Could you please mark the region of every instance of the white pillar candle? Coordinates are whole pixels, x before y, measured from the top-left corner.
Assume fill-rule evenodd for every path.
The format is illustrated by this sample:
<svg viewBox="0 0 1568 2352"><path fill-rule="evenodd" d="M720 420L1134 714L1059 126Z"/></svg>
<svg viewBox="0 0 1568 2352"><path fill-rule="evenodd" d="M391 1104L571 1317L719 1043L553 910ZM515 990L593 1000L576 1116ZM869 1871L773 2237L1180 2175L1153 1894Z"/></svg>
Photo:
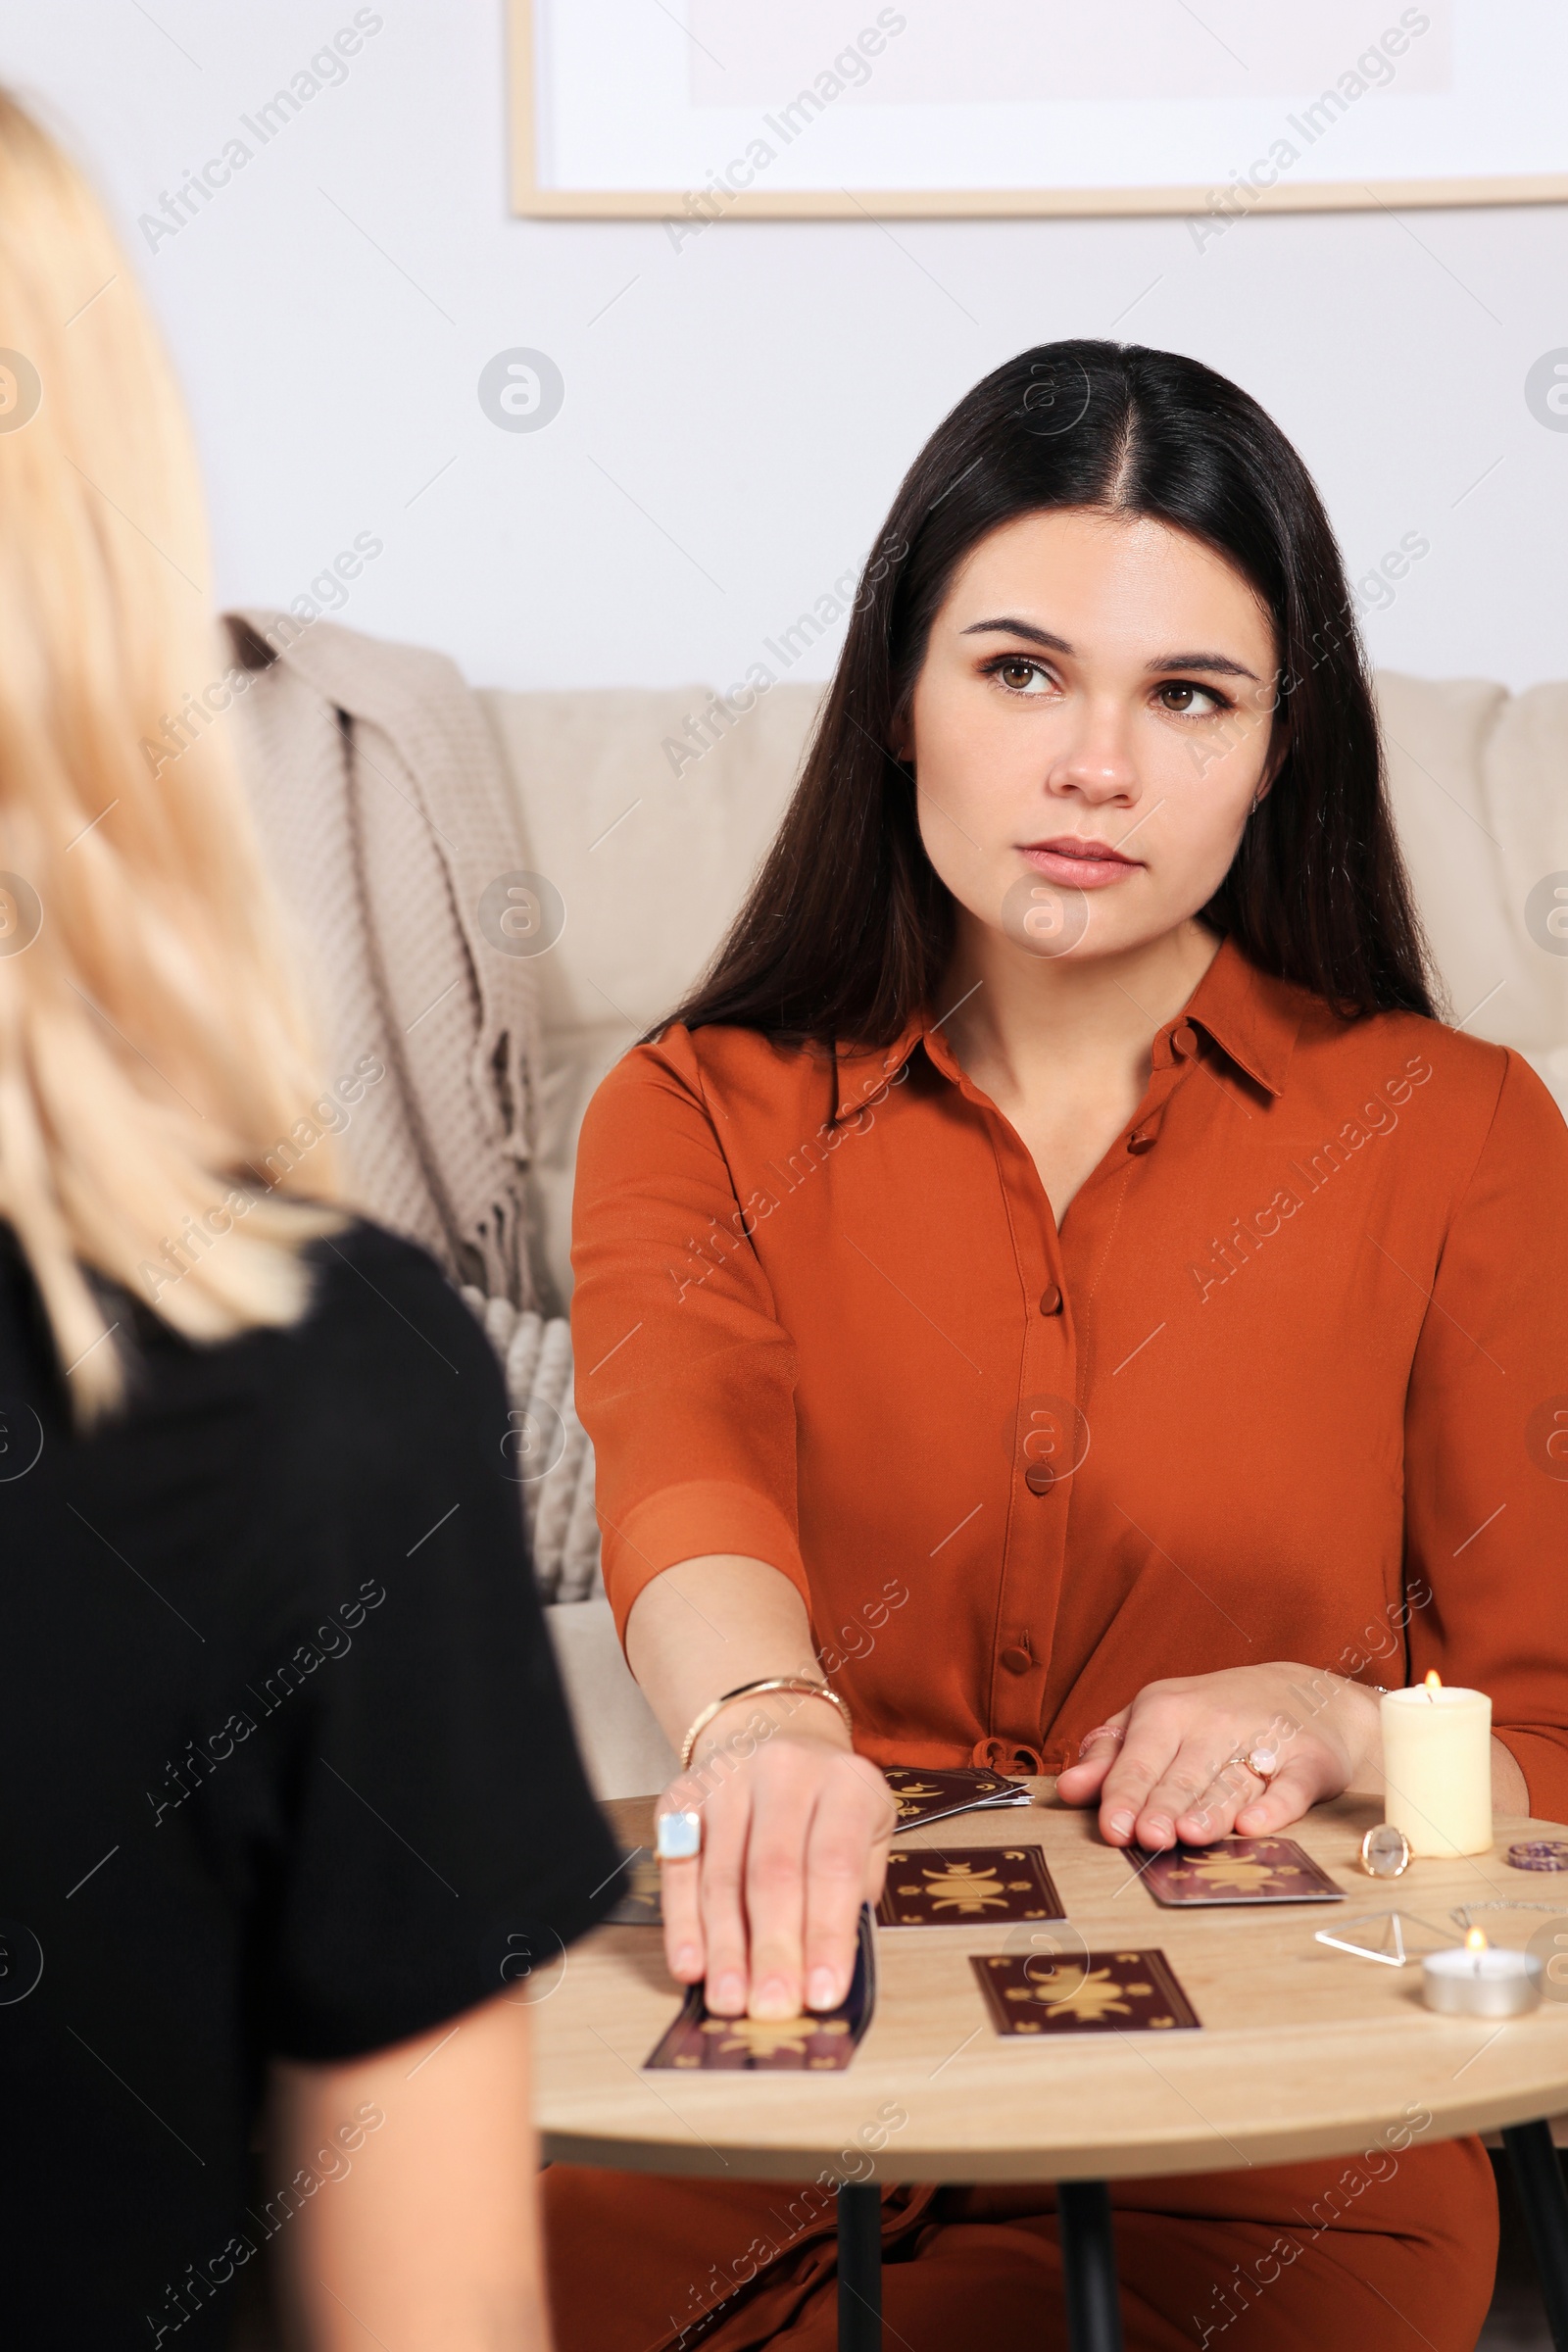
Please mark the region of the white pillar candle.
<svg viewBox="0 0 1568 2352"><path fill-rule="evenodd" d="M1449 1858L1489 1851L1492 1845L1491 1699L1481 1691L1441 1686L1434 1675L1426 1685L1386 1692L1381 1700L1386 1820L1404 1833L1414 1857Z"/></svg>

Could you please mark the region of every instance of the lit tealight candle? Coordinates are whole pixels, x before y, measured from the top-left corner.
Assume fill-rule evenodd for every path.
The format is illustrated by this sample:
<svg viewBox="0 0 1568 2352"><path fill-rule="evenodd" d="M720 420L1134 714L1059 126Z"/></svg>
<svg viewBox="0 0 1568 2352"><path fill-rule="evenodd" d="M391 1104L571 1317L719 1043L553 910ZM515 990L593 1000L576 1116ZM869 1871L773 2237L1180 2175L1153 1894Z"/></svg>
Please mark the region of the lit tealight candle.
<svg viewBox="0 0 1568 2352"><path fill-rule="evenodd" d="M1450 1858L1489 1851L1493 1843L1490 1696L1480 1691L1444 1686L1434 1671L1421 1686L1386 1692L1381 1700L1386 1820L1404 1834L1414 1857Z"/></svg>
<svg viewBox="0 0 1568 2352"><path fill-rule="evenodd" d="M1463 1947L1444 1948L1423 1959L1423 1996L1427 2006L1442 2013L1486 2018L1504 2018L1529 2012L1539 2004L1542 1991L1543 1965L1539 1956L1527 1951L1490 1946L1482 1930L1470 1929Z"/></svg>

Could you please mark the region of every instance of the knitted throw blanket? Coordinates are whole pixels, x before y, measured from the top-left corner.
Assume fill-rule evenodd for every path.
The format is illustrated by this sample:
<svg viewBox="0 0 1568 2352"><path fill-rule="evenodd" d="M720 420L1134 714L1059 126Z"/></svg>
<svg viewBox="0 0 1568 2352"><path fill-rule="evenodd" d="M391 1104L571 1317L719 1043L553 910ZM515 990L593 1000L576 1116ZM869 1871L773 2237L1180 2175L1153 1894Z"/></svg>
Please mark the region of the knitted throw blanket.
<svg viewBox="0 0 1568 2352"><path fill-rule="evenodd" d="M500 761L477 705L454 665L431 652L383 644L334 625L262 612L224 616L246 688L234 698L240 755L265 854L295 933L335 1086L368 1056L386 1074L335 1105L355 1206L430 1250L483 1325L503 1363L512 1414L506 1467L516 1483L542 1598L581 1600L602 1591L592 1448L574 1411L568 1323L536 1312L523 1189L534 1128L538 1027L532 961L496 944L507 936L477 912L486 890L527 862Z"/></svg>
<svg viewBox="0 0 1568 2352"><path fill-rule="evenodd" d="M477 704L453 663L434 652L372 640L328 621L258 611L224 615L245 686L231 710L264 852L294 928L336 1088L369 1056L386 1072L336 1113L356 1206L426 1247L455 1280L527 1310L534 1302L522 1188L532 1142L538 1022L533 964L480 909L487 889L528 863L497 752Z"/></svg>
<svg viewBox="0 0 1568 2352"><path fill-rule="evenodd" d="M594 1459L591 1443L574 1410L569 1327L565 1317L543 1318L535 1311L519 1313L505 1298L483 1298L477 1290L465 1287L462 1296L486 1330L504 1364L510 1402L512 1435L506 1446L508 1471L519 1484L539 1592L547 1602L568 1602L603 1596L601 1543L595 1508Z"/></svg>

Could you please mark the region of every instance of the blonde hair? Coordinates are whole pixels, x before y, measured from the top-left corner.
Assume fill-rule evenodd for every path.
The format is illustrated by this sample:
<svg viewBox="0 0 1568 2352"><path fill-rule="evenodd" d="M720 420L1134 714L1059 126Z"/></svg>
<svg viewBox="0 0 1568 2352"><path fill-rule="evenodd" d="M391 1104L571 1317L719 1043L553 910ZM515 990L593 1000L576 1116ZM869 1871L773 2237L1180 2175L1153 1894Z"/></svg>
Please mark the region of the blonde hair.
<svg viewBox="0 0 1568 2352"><path fill-rule="evenodd" d="M300 1244L342 1223L329 1137L310 1154L311 1200L281 1197L304 1183L260 1171L319 1093L314 1051L224 729L212 725L172 757L170 715L221 680L231 662L213 616L202 494L182 403L130 269L92 192L53 140L0 90L0 1213L14 1228L38 1286L78 1419L88 1423L124 1394L123 1343L85 1269L112 1278L193 1342L297 1319L309 1296Z"/></svg>

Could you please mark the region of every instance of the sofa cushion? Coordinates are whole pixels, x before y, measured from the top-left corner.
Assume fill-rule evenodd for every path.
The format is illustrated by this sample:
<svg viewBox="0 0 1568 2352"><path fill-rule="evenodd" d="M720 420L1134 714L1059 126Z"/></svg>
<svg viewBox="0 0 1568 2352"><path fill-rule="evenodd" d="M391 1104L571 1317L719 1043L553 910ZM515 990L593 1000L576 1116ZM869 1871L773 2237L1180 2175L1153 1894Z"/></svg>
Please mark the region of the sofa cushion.
<svg viewBox="0 0 1568 2352"><path fill-rule="evenodd" d="M564 1311L570 1296L569 1226L571 1173L582 1113L601 1076L640 1033L666 1016L717 948L778 826L822 690L818 685L775 685L745 713L731 713L705 688L479 694L514 789L531 870L544 874L560 894L565 915L560 934L537 958L542 1040L530 1190L535 1231L535 1275L546 1311Z"/></svg>
<svg viewBox="0 0 1568 2352"><path fill-rule="evenodd" d="M1396 824L1424 924L1448 998L1447 1016L1470 1032L1524 1052L1568 1111L1568 938L1545 928L1544 915L1551 910L1551 877L1568 871L1568 684L1543 684L1516 695L1482 680L1429 680L1382 671L1377 687ZM1532 905L1534 891L1547 904Z"/></svg>

